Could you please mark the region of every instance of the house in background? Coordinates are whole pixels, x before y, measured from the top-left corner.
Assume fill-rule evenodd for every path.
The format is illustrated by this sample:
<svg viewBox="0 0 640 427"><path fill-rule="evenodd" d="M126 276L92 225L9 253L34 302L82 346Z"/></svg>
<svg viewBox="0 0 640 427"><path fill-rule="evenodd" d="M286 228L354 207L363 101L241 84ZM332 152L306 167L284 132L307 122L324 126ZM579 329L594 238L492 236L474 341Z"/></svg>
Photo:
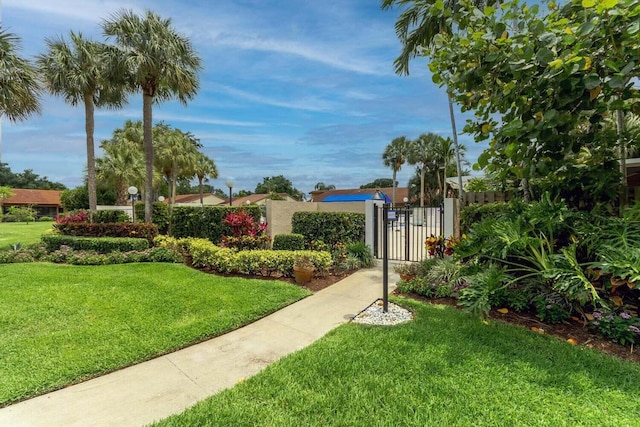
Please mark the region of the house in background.
<svg viewBox="0 0 640 427"><path fill-rule="evenodd" d="M200 194L191 194L175 195L175 206L212 206L221 204L226 200L212 193L203 193L203 204L200 203ZM165 203L169 203L169 198L165 198Z"/></svg>
<svg viewBox="0 0 640 427"><path fill-rule="evenodd" d="M381 193L377 196L384 198L385 203L392 203L393 188L388 188L347 189L333 190L318 190L310 192L312 202L363 202L367 200L372 200L377 193ZM394 204L405 204L405 198L409 199L409 194L408 187L397 187L395 190L395 197Z"/></svg>
<svg viewBox="0 0 640 427"><path fill-rule="evenodd" d="M36 210L36 219L44 216L55 217L63 211L60 199L62 191L58 190L17 189L11 189L13 196L3 199L1 208L3 214L6 213L8 208L12 206L21 207L30 207Z"/></svg>
<svg viewBox="0 0 640 427"><path fill-rule="evenodd" d="M272 198L272 194L253 194L241 197L237 197L232 199L232 206L238 207L247 205L252 204L256 204L262 206L266 204L266 201ZM290 201L298 201L289 195L285 193L277 193L277 200ZM229 201L228 199L220 205L229 205Z"/></svg>

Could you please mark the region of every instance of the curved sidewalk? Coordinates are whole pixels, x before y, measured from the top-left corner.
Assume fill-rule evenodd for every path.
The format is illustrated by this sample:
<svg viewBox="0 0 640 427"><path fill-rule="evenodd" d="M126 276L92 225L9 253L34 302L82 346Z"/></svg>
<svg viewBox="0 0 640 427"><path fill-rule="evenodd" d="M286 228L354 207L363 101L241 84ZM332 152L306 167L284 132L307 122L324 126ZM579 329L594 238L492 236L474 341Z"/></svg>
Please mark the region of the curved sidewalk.
<svg viewBox="0 0 640 427"><path fill-rule="evenodd" d="M233 386L239 381L255 374L271 363L312 343L334 328L345 323L382 296L382 268L362 269L333 285L266 317L244 327L200 344L69 387L0 409L0 426L20 427L25 426L141 426L179 412L201 400L222 390ZM395 284L397 276L390 271L389 285Z"/></svg>

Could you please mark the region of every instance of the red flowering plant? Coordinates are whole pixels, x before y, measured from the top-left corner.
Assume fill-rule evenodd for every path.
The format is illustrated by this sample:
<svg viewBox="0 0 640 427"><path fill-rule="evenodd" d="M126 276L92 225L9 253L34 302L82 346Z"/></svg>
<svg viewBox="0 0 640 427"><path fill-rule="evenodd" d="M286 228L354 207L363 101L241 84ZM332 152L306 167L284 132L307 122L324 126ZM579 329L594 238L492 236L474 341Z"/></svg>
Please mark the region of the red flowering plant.
<svg viewBox="0 0 640 427"><path fill-rule="evenodd" d="M231 231L231 236L223 236L221 246L241 250L262 249L269 246L270 239L266 232L267 222L256 222L252 216L242 209L237 211L228 213L223 221L224 224L230 227Z"/></svg>
<svg viewBox="0 0 640 427"><path fill-rule="evenodd" d="M88 222L89 218L87 211L83 210L78 210L80 211L70 212L69 214L62 216L55 216L55 222L59 224L80 223L84 223Z"/></svg>
<svg viewBox="0 0 640 427"><path fill-rule="evenodd" d="M449 256L453 254L456 246L459 242L461 240L452 236L448 238L444 238L443 236L438 236L432 235L426 239L425 244L429 256L434 257L442 258L446 255Z"/></svg>

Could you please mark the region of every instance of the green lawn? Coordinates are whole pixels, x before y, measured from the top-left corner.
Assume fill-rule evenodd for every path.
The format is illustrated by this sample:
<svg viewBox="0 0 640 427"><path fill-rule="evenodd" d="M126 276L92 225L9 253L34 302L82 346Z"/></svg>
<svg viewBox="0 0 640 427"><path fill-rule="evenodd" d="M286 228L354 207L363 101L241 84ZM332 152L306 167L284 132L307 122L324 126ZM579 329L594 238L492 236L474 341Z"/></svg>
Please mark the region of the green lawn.
<svg viewBox="0 0 640 427"><path fill-rule="evenodd" d="M9 250L9 246L19 242L23 245L36 243L40 241L42 234L52 229L53 222L32 222L30 223L0 222L0 251L5 250Z"/></svg>
<svg viewBox="0 0 640 427"><path fill-rule="evenodd" d="M309 347L285 358L251 378L198 404L180 415L169 418L158 424L164 426L483 426L638 426L640 422L640 365L622 361L586 348L572 346L555 338L533 333L525 328L494 322L487 326L480 321L450 307L436 306L400 299L396 300L416 312L416 319L409 323L392 327L368 326L357 324L343 325Z"/></svg>
<svg viewBox="0 0 640 427"><path fill-rule="evenodd" d="M308 295L308 291L284 282L221 277L206 274L182 265L153 263L98 266L77 266L42 263L0 265L0 406L114 370L235 329Z"/></svg>

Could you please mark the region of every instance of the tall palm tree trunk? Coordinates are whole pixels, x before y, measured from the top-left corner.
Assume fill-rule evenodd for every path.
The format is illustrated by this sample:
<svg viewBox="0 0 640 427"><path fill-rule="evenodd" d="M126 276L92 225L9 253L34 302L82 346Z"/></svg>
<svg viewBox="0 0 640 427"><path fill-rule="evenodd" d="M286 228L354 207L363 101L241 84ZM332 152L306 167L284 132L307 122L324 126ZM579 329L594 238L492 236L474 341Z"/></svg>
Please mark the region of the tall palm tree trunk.
<svg viewBox="0 0 640 427"><path fill-rule="evenodd" d="M198 176L199 188L199 190L200 202L203 207L203 177Z"/></svg>
<svg viewBox="0 0 640 427"><path fill-rule="evenodd" d="M453 141L455 149L456 157L457 174L459 191L458 192L459 205L462 205L464 199L462 181L462 173L460 151L457 136L456 122L455 119L452 98L447 91L449 105L450 119L452 127Z"/></svg>
<svg viewBox="0 0 640 427"><path fill-rule="evenodd" d="M423 165L421 169L420 176L421 176L420 181L420 207L423 208L424 206L424 202L425 194L424 190L425 184L424 186L425 178L425 165Z"/></svg>
<svg viewBox="0 0 640 427"><path fill-rule="evenodd" d="M393 173L393 175L392 180L393 178L392 187L392 205L396 204L395 203L396 197L396 180L397 172L394 168Z"/></svg>
<svg viewBox="0 0 640 427"><path fill-rule="evenodd" d="M153 185L153 171L154 155L152 129L152 108L153 96L144 91L143 94L143 134L145 158L145 168L146 172L144 200L145 204L145 223L151 223L152 221Z"/></svg>
<svg viewBox="0 0 640 427"><path fill-rule="evenodd" d="M94 132L94 107L93 96L90 94L85 94L84 98L85 110L85 126L86 138L87 160L88 188L88 192L90 216L90 222L94 221L97 210L96 170L95 161Z"/></svg>

